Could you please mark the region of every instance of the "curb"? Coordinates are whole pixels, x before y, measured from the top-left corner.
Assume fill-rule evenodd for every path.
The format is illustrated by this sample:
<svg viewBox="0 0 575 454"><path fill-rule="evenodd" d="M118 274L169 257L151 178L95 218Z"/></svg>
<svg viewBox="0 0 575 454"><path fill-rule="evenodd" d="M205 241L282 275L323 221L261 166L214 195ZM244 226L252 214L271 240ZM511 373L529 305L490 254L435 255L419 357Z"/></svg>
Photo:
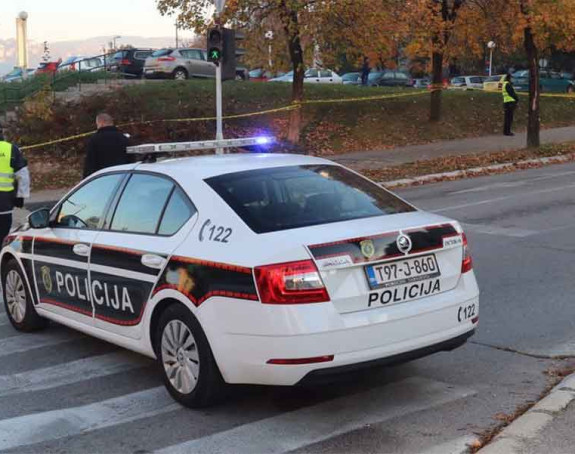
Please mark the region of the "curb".
<svg viewBox="0 0 575 454"><path fill-rule="evenodd" d="M441 173L430 174L412 178L381 182L378 183L390 189L428 184L448 180L454 180L472 177L482 176L489 172L494 172L503 173L532 168L575 161L575 153L563 155L543 158L539 158L521 161L467 169Z"/></svg>
<svg viewBox="0 0 575 454"><path fill-rule="evenodd" d="M542 430L558 416L571 402L575 400L575 373L568 376L552 389L550 393L526 412L506 427L495 437L491 443L478 451L479 454L509 454L520 453L525 442L535 439L540 431Z"/></svg>

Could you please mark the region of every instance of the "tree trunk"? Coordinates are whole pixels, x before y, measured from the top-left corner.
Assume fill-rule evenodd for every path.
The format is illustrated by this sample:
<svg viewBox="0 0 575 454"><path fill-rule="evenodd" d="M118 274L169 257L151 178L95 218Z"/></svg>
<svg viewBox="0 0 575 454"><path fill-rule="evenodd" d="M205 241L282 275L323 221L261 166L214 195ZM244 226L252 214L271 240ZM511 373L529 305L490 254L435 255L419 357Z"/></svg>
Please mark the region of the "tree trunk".
<svg viewBox="0 0 575 454"><path fill-rule="evenodd" d="M305 73L303 57L303 53L300 36L298 15L296 11L290 10L287 15L289 23L284 23L284 27L289 41L288 46L294 74L292 86L292 102L297 103L302 102L304 95L304 77ZM287 139L294 144L299 143L302 123L302 109L298 108L291 111Z"/></svg>
<svg viewBox="0 0 575 454"><path fill-rule="evenodd" d="M442 78L443 72L443 64L444 56L442 52L434 51L432 55L432 89L430 101L430 121L435 122L439 121L441 117L441 94L443 87L443 82Z"/></svg>
<svg viewBox="0 0 575 454"><path fill-rule="evenodd" d="M524 30L524 45L528 60L530 81L529 88L528 122L527 135L527 148L540 147L540 86L538 64L538 50L536 45L531 27L527 26Z"/></svg>

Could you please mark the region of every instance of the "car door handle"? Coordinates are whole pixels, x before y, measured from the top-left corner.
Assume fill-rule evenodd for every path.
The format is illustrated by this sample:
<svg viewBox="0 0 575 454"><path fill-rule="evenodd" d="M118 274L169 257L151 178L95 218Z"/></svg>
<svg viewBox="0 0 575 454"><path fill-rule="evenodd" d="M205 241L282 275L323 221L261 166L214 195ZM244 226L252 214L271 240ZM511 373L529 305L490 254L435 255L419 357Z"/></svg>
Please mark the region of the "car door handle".
<svg viewBox="0 0 575 454"><path fill-rule="evenodd" d="M77 255L84 257L88 257L90 252L90 246L82 243L78 243L80 244L75 244L73 247L73 252Z"/></svg>
<svg viewBox="0 0 575 454"><path fill-rule="evenodd" d="M166 263L166 259L162 257L152 254L146 254L142 256L141 261L142 264L147 267L157 269L162 269Z"/></svg>

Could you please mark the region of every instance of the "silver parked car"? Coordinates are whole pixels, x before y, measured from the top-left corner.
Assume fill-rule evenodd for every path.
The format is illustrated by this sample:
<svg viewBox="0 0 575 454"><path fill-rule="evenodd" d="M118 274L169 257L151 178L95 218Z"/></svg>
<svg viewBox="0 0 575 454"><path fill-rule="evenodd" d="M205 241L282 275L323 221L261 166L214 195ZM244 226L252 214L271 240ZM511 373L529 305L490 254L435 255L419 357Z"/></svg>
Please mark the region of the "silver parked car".
<svg viewBox="0 0 575 454"><path fill-rule="evenodd" d="M178 80L184 80L190 77L203 77L201 78L215 77L216 66L212 63L207 61L205 50L201 49L181 48L176 49L172 48L166 48L155 51L145 62L143 76L148 79L155 78L170 78Z"/></svg>

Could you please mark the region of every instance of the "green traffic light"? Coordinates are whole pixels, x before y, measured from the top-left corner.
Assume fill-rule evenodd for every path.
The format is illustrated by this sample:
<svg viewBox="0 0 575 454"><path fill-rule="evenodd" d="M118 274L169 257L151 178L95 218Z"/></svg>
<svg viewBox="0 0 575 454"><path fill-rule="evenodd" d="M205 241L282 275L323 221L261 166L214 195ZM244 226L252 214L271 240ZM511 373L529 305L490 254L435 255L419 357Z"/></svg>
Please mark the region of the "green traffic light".
<svg viewBox="0 0 575 454"><path fill-rule="evenodd" d="M219 51L220 50L214 49L210 51L212 52L211 53L210 58L212 60L219 60L221 57L221 55Z"/></svg>

